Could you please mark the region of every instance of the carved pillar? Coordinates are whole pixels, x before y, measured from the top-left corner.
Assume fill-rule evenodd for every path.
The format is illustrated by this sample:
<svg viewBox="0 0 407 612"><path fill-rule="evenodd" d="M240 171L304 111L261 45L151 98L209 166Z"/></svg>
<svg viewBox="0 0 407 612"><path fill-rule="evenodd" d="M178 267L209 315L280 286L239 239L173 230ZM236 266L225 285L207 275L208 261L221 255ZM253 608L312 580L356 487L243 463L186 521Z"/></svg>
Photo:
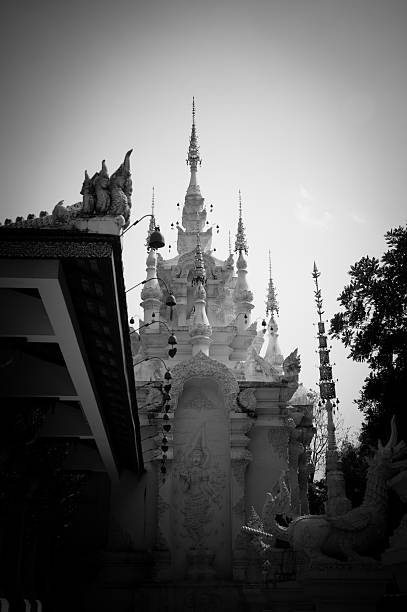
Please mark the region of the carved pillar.
<svg viewBox="0 0 407 612"><path fill-rule="evenodd" d="M246 468L252 459L252 455L247 449L249 441L247 434L253 424L245 413L232 412L230 416L231 420L231 465L232 469L231 488L231 529L232 551L232 570L234 580L242 581L246 578L247 556L246 539L242 536L241 527L246 522L245 509L245 478Z"/></svg>

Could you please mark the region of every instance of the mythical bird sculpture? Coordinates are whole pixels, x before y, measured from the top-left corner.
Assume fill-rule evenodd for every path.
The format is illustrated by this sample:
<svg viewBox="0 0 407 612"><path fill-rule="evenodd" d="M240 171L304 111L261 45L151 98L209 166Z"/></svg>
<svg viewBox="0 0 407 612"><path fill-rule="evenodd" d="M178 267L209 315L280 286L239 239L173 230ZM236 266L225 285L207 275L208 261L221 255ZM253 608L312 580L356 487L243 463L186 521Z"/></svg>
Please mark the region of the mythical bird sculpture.
<svg viewBox="0 0 407 612"><path fill-rule="evenodd" d="M280 526L274 517L268 517L267 531L243 526L243 530L254 536L260 536L266 540L276 538L289 542L294 551L304 551L312 563L333 563L337 561L353 561L365 563L373 563L375 557L383 550L386 540L387 481L392 476L406 468L407 459L403 458L407 453L407 447L404 441L397 443L397 432L394 416L391 423L391 433L389 441L383 446L379 440L377 451L370 462L364 499L361 506L339 516L315 515L300 516L292 521L287 528Z"/></svg>

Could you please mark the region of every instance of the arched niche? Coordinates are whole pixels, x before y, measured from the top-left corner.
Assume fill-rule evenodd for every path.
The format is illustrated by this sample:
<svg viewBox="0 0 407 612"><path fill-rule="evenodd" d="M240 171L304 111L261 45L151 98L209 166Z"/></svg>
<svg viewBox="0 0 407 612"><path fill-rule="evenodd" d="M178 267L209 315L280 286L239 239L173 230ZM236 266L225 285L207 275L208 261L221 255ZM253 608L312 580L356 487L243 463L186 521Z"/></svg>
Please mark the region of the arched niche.
<svg viewBox="0 0 407 612"><path fill-rule="evenodd" d="M180 394L182 393L185 383L192 378L202 378L204 383L209 379L214 380L218 385L224 401L224 406L227 413L237 410L237 406L236 399L239 392L239 386L236 378L229 368L218 361L212 359L200 351L197 355L187 361L177 364L171 372L172 376L171 402L172 410L176 411Z"/></svg>

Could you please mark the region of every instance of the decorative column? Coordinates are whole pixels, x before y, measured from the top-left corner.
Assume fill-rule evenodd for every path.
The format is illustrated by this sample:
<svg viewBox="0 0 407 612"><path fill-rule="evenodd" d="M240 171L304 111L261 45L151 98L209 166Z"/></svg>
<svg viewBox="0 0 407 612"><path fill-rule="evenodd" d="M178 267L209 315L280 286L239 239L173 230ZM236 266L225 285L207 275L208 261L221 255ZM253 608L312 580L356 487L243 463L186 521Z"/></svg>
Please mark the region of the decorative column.
<svg viewBox="0 0 407 612"><path fill-rule="evenodd" d="M146 281L141 292L141 297L142 301L140 305L144 308L144 323L148 323L160 320L160 307L162 294L157 277L157 254L155 250L151 249L148 254L146 262L146 266L147 276ZM144 329L144 333L160 333L160 325L151 325Z"/></svg>
<svg viewBox="0 0 407 612"><path fill-rule="evenodd" d="M336 443L335 428L333 418L333 412L338 404L336 397L335 384L332 378L332 366L330 365L329 356L330 351L328 347L324 323L322 320L323 313L321 291L318 285L318 278L320 274L314 261L314 266L312 275L314 279L316 288L315 297L319 319L318 324L319 357L320 363L320 379L319 383L321 402L325 403L325 408L327 412L327 434L326 467L327 496L326 509L327 515L334 516L342 515L351 509L351 503L346 496L344 476L340 459Z"/></svg>

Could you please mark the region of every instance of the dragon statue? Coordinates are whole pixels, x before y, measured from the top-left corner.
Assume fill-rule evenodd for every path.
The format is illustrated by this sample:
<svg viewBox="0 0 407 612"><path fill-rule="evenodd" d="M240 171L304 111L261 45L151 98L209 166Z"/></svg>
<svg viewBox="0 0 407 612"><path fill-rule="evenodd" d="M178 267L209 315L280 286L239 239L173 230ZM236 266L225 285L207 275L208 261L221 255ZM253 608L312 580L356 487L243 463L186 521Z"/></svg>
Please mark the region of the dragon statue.
<svg viewBox="0 0 407 612"><path fill-rule="evenodd" d="M361 505L340 516L314 515L306 515L295 518L286 528L276 521L276 517L267 512L267 524L263 521L264 529L245 526L241 529L255 537L270 542L275 538L288 542L295 551L304 552L312 563L333 563L342 561L368 563L375 563L375 557L383 551L386 540L387 480L407 467L407 445L402 441L397 444L397 432L394 416L391 423L391 434L386 446L379 441L377 450L369 462L365 495Z"/></svg>

